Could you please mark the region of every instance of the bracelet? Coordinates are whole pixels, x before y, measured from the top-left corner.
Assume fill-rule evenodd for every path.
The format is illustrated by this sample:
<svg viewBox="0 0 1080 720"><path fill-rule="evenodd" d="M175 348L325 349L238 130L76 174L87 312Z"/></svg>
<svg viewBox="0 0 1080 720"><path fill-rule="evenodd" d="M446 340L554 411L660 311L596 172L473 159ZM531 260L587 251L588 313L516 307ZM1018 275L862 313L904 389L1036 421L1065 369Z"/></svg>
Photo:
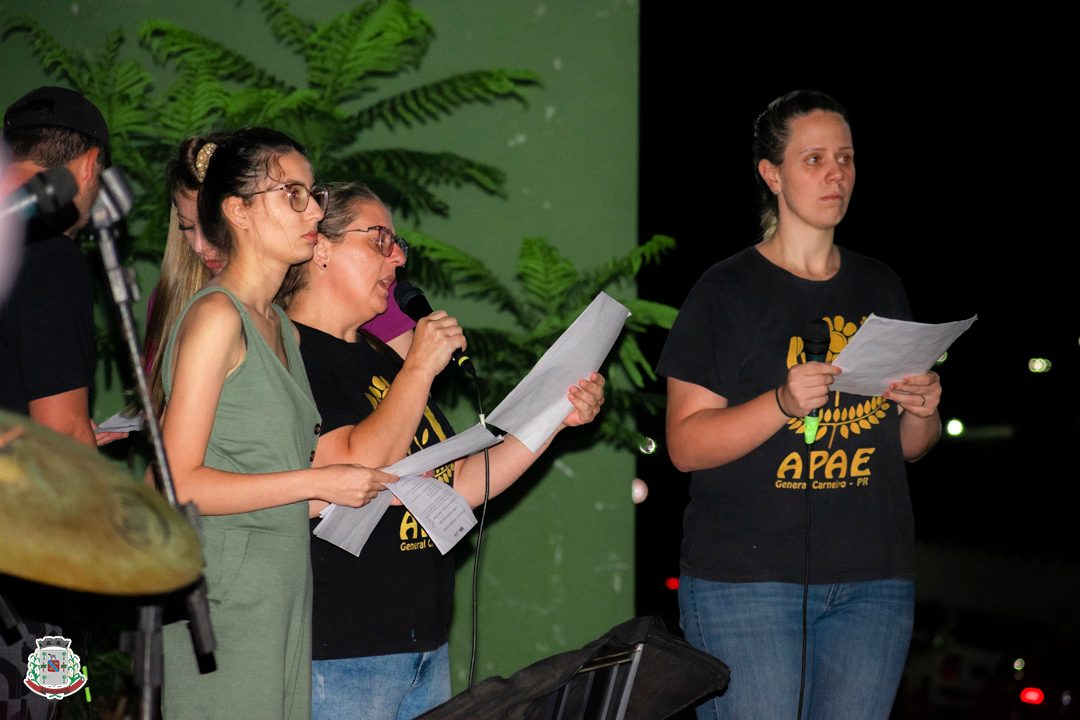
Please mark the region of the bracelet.
<svg viewBox="0 0 1080 720"><path fill-rule="evenodd" d="M780 390L780 386L777 386L774 393L777 406L782 414L789 418L794 419L798 419L798 417L792 415L785 410L780 402L780 398L779 394Z"/></svg>

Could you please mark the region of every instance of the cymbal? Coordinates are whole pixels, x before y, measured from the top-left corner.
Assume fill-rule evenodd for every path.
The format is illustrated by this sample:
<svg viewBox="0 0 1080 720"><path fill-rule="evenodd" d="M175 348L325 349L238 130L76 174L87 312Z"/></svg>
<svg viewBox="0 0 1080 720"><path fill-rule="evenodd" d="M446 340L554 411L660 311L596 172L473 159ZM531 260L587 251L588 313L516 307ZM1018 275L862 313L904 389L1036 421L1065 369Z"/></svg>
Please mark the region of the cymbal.
<svg viewBox="0 0 1080 720"><path fill-rule="evenodd" d="M196 530L154 490L114 466L94 450L17 414L0 412L0 573L69 589L113 595L161 594L195 582L201 573L202 557Z"/></svg>

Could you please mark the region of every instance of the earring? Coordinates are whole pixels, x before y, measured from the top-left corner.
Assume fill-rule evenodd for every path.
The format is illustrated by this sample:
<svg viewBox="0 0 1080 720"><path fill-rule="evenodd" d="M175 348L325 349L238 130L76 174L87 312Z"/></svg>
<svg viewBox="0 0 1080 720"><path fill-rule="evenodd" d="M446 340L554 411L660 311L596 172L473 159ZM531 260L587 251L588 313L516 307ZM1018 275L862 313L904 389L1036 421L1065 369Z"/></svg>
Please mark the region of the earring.
<svg viewBox="0 0 1080 720"><path fill-rule="evenodd" d="M328 266L328 264L327 263L323 263L322 266L325 270Z"/></svg>

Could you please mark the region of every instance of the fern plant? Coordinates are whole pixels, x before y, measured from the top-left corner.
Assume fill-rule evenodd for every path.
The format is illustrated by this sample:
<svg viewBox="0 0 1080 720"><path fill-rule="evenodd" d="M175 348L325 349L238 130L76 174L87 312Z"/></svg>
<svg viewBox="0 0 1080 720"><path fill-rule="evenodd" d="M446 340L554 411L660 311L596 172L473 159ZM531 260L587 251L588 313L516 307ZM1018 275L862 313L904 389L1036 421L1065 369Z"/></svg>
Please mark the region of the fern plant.
<svg viewBox="0 0 1080 720"><path fill-rule="evenodd" d="M100 49L93 53L71 50L62 45L41 25L29 18L16 18L5 25L3 33L4 38L20 33L26 35L33 55L48 75L79 90L96 104L103 114L111 134L111 153L113 163L122 166L129 181L140 196L145 196L151 189L160 187L164 176L164 157L155 162L152 152L147 151L159 120L153 104L145 100L152 90L152 80L147 70L132 59L120 59L119 54L124 42L123 32L117 29L107 35ZM137 203L129 227L145 227L149 221L168 217L166 205L162 202ZM157 247L159 253L166 233L160 229L154 245L143 249L139 241L125 243L124 249L142 251ZM166 220L153 226L163 230ZM164 196L164 191L158 189L157 194Z"/></svg>
<svg viewBox="0 0 1080 720"><path fill-rule="evenodd" d="M672 306L626 296L641 266L654 263L675 246L673 238L657 235L625 256L611 260L599 268L582 272L544 238L527 238L521 242L514 279L509 283L491 271L482 260L429 236L415 231L406 233L410 244L419 250L410 261L410 275L431 288L459 297L480 300L507 316L513 328L468 327L470 353L481 360L485 395L495 401L505 397L541 356L601 290L609 293L632 312L610 355L606 368L605 406L599 426L599 436L629 449L637 448L642 437L634 430L636 413L656 414L663 408L664 396L648 390L648 382L657 379L639 345L638 337L650 328L670 329L678 310ZM465 383L448 384L449 402L458 399L453 393L466 392Z"/></svg>
<svg viewBox="0 0 1080 720"><path fill-rule="evenodd" d="M524 102L523 89L539 82L532 72L495 69L465 73L374 100L380 81L418 68L429 48L434 32L429 19L403 0L367 0L317 24L292 13L286 0L257 0L260 15L283 50L274 56L292 55L303 68L304 84L292 84L262 68L261 64L205 36L163 20L147 20L140 29L139 42L155 61L176 70L165 90L156 89L148 71L136 61L118 57L124 38L120 29L109 34L97 54L70 51L31 18L16 18L4 26L3 37L21 33L29 40L31 52L47 73L82 92L100 107L112 132L114 162L124 167L136 192L136 209L129 223L134 236L124 255L161 256L169 204L162 187L165 165L182 139L194 134L249 125L269 125L292 135L305 145L321 180L366 180L400 216L415 221L427 214L447 215L450 207L438 194L439 188L471 186L489 194L503 195L504 174L494 167L448 152L422 152L404 148L370 149L360 147L362 134L377 125L396 130L443 119L465 105L512 99Z"/></svg>
<svg viewBox="0 0 1080 720"><path fill-rule="evenodd" d="M260 63L198 33L162 20L147 20L141 27L138 40L154 61L176 70L166 88L157 89L145 65L119 56L125 38L119 29L108 34L98 52L70 51L37 21L23 16L5 23L1 36L23 35L46 74L81 91L100 108L111 131L113 162L123 167L135 193L135 203L120 250L124 263L134 256L157 261L163 252L170 204L164 188L165 168L183 138L212 130L264 124L285 131L305 145L320 180L365 180L400 216L415 221L426 214L447 215L450 207L438 194L439 188L469 186L494 195L503 196L504 174L494 167L448 152L422 152L404 148L358 149L363 133L378 125L395 130L440 120L466 105L512 99L524 102L523 90L539 82L531 71L478 70L415 87L390 97L372 100L380 81L419 67L434 36L429 19L403 0L366 0L318 24L293 15L286 0L258 0L259 14L283 49L274 56L293 55L303 67L304 84L294 85L261 68ZM99 358L117 357L121 346L117 332L98 333ZM111 318L109 293L97 287L98 318ZM106 383L111 384L115 365L106 365Z"/></svg>
<svg viewBox="0 0 1080 720"><path fill-rule="evenodd" d="M465 105L511 99L524 102L523 88L538 83L535 74L525 71L483 70L457 75L410 89L390 97L371 101L380 80L418 68L429 47L434 31L428 18L403 0L368 0L318 24L293 14L285 0L258 0L259 9L275 40L302 65L305 83L293 85L225 46L169 22L156 20L143 23L140 41L158 62L175 67L178 76L168 92L169 103L182 106L196 99L202 123L198 128L269 125L293 135L305 145L320 178L327 180L366 180L400 216L414 221L426 214L447 215L449 206L437 195L436 188L471 186L491 194L503 195L504 175L494 167L447 152L431 153L400 148L378 149L359 148L361 135L377 125L397 129L440 120ZM192 132L191 127L173 123L173 144Z"/></svg>

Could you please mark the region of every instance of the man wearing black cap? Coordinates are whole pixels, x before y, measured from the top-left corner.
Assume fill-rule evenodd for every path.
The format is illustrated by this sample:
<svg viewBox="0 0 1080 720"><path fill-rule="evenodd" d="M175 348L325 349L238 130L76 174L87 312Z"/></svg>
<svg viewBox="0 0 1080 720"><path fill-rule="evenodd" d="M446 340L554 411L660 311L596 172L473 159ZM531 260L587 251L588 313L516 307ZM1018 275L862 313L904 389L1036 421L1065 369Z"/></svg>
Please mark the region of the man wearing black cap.
<svg viewBox="0 0 1080 720"><path fill-rule="evenodd" d="M0 310L0 407L31 416L33 420L92 447L97 446L89 415L89 393L95 370L94 336L90 269L73 238L87 223L98 191L100 175L108 160L109 132L100 110L81 94L63 87L42 87L27 94L6 109L2 132L13 159L6 172L6 184L15 185L43 170L64 166L73 173L79 190L68 215L56 229L29 233L20 270L10 295Z"/></svg>
<svg viewBox="0 0 1080 720"><path fill-rule="evenodd" d="M90 211L97 195L101 173L108 161L109 131L100 110L79 93L65 88L44 87L28 93L9 107L3 117L3 137L13 158L0 183L11 189L43 170L64 166L73 174L78 190L69 213L58 227L28 229L21 265L9 298L0 302L0 408L29 415L33 420L94 447L95 437L89 414L89 392L95 372L94 332L90 268L74 238L89 221ZM55 589L0 575L0 593L23 621L0 638L0 717L51 718L57 713L57 702L31 693L22 682L34 638L76 630L51 624L67 612Z"/></svg>

